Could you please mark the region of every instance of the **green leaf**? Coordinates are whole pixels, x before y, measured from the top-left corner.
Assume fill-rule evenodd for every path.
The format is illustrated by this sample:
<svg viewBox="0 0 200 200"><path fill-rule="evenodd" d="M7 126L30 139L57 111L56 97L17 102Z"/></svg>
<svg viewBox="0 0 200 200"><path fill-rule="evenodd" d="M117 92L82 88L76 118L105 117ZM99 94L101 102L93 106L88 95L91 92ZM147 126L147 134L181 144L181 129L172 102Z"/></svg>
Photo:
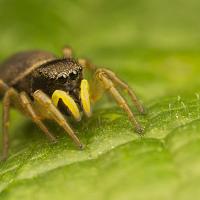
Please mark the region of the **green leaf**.
<svg viewBox="0 0 200 200"><path fill-rule="evenodd" d="M182 1L175 0L163 1L154 0L150 1L115 0L67 0L48 1L40 0L0 0L0 40L1 60L13 53L23 50L36 48L45 49L61 55L61 47L66 44L70 44L75 50L76 56L87 57L100 66L108 66L133 87L149 112L147 116L140 116L132 105L138 119L145 128L145 133L142 137L135 133L133 128L126 115L110 99L106 99L94 107L93 117L89 119L84 118L80 123L71 122L81 140L87 147L82 151L78 150L60 128L51 122L47 123L57 136L59 141L56 145L49 143L42 133L36 126L14 109L11 115L10 139L11 143L10 156L6 162L0 164L0 200L28 199L44 200L49 199L107 199L112 200L131 199L165 199L191 199L191 197L200 198L200 119L200 81L199 77L200 69L199 42L200 37L199 8L200 4L198 0Z"/></svg>

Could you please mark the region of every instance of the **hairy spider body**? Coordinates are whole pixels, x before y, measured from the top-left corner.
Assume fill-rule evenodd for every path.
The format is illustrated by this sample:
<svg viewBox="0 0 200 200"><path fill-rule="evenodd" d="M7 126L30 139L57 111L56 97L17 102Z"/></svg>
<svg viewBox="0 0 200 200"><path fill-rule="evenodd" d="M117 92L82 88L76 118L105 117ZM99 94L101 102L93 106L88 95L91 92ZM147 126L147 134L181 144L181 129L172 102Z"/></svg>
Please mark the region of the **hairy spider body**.
<svg viewBox="0 0 200 200"><path fill-rule="evenodd" d="M127 113L137 132L141 133L143 130L139 123L138 123L126 102L115 87L117 85L126 90L132 99L133 102L141 113L144 113L144 109L137 99L133 91L110 70L103 68L97 68L85 59L76 59L72 58L72 52L70 48L67 47L63 49L64 56L63 58L59 58L49 52L43 51L30 51L18 53L5 60L0 66L0 93L3 98L3 159L7 159L8 153L9 142L8 137L9 115L10 106L13 106L32 119L36 124L46 135L51 141L56 141L56 139L43 122L42 120L47 118L53 120L64 129L77 145L81 148L84 147L67 121L65 115L72 115L78 122L81 118L81 114L82 110L89 118L91 115L91 111L90 100L96 101L95 100L99 92L99 85L110 93L121 108ZM93 88L89 89L89 83L83 76L83 70L90 70L93 75L93 82L89 82Z"/></svg>

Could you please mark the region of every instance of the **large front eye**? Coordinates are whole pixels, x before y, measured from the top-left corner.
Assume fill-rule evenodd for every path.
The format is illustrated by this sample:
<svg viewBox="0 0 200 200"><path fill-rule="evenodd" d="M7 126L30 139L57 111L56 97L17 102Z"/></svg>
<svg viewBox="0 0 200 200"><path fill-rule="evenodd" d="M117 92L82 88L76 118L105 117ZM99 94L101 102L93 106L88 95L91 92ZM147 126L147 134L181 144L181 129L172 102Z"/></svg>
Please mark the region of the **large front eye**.
<svg viewBox="0 0 200 200"><path fill-rule="evenodd" d="M61 77L58 78L57 81L62 84L64 84L66 81L66 77L61 76Z"/></svg>
<svg viewBox="0 0 200 200"><path fill-rule="evenodd" d="M76 80L78 76L78 72L76 71L74 71L70 73L69 76L71 80Z"/></svg>

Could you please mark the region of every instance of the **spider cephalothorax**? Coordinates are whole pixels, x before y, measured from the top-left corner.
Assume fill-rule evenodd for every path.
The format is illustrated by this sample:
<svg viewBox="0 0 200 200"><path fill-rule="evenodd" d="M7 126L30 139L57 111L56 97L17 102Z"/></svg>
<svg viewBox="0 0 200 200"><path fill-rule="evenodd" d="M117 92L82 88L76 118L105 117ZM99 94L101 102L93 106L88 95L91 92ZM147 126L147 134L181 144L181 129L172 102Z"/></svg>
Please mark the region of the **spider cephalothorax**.
<svg viewBox="0 0 200 200"><path fill-rule="evenodd" d="M51 96L55 90L62 90L67 92L71 94L74 93L78 93L80 86L81 81L83 77L82 74L82 68L80 64L75 60L70 58L65 58L63 59L59 59L51 61L45 64L44 64L35 70L32 74L32 90L33 92L39 89L41 89L47 94Z"/></svg>
<svg viewBox="0 0 200 200"><path fill-rule="evenodd" d="M78 121L80 120L82 111L86 116L91 117L91 107L90 103L91 97L94 103L102 90L103 89L109 92L116 102L127 114L130 120L138 133L142 133L143 129L135 117L123 96L120 94L119 89L126 90L140 113L144 113L143 107L137 99L135 94L130 87L115 75L112 71L105 68L101 68L97 69L93 64L83 59L72 59L71 48L64 48L64 58L58 58L51 53L43 51L31 51L19 53L12 56L1 64L0 79L0 92L3 96L3 159L6 159L8 154L8 130L10 105L14 106L32 119L51 141L56 141L55 137L48 129L42 120L45 119L51 119L61 126L81 149L83 145L69 124L64 114L71 115ZM89 83L83 76L82 70L89 70L93 75L93 79L89 82L93 85L90 91L89 87Z"/></svg>
<svg viewBox="0 0 200 200"><path fill-rule="evenodd" d="M88 85L88 82L85 80L83 80L82 67L75 59L69 58L65 58L63 59L57 59L46 63L42 65L33 72L31 76L32 81L32 91L41 90L47 94L48 96L52 97L52 100L56 107L58 107L61 112L65 114L72 115L78 122L81 118L81 113L79 112L83 110L89 117L91 114L91 108L88 112L84 106L85 98L83 99L81 95L81 90L84 90L84 95L89 96L89 91L83 88L85 84ZM87 100L87 104L90 105L89 97Z"/></svg>

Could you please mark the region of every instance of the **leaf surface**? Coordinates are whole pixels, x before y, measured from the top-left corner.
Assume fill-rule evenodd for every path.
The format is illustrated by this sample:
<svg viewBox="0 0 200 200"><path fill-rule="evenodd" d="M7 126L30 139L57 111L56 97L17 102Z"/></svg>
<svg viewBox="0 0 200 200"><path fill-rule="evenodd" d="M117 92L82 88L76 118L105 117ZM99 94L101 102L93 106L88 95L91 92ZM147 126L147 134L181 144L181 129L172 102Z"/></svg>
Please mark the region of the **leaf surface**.
<svg viewBox="0 0 200 200"><path fill-rule="evenodd" d="M134 89L148 110L147 116L140 116L132 105L131 107L138 119L145 128L145 133L142 137L136 134L127 117L110 99L105 99L95 106L93 116L89 119L84 118L79 124L72 121L72 125L86 147L83 151L77 150L71 141L60 128L53 124L47 123L57 136L59 141L57 144L50 144L35 125L16 111L11 112L11 131L10 138L11 142L10 157L6 162L0 164L0 200L25 199L35 199L39 200L52 199L113 199L117 200L148 199L189 199L193 196L200 197L199 189L200 185L200 94L199 90L200 82L199 77L200 69L199 42L200 37L199 10L200 4L197 0L183 1L174 0L166 1L153 0L148 2L144 0L138 1L106 0L47 1L32 0L28 1L0 0L0 7L0 55L1 61L14 52L30 49L45 49L61 55L60 47L69 43L75 50L76 56L87 57L100 66L107 66L114 71Z"/></svg>

